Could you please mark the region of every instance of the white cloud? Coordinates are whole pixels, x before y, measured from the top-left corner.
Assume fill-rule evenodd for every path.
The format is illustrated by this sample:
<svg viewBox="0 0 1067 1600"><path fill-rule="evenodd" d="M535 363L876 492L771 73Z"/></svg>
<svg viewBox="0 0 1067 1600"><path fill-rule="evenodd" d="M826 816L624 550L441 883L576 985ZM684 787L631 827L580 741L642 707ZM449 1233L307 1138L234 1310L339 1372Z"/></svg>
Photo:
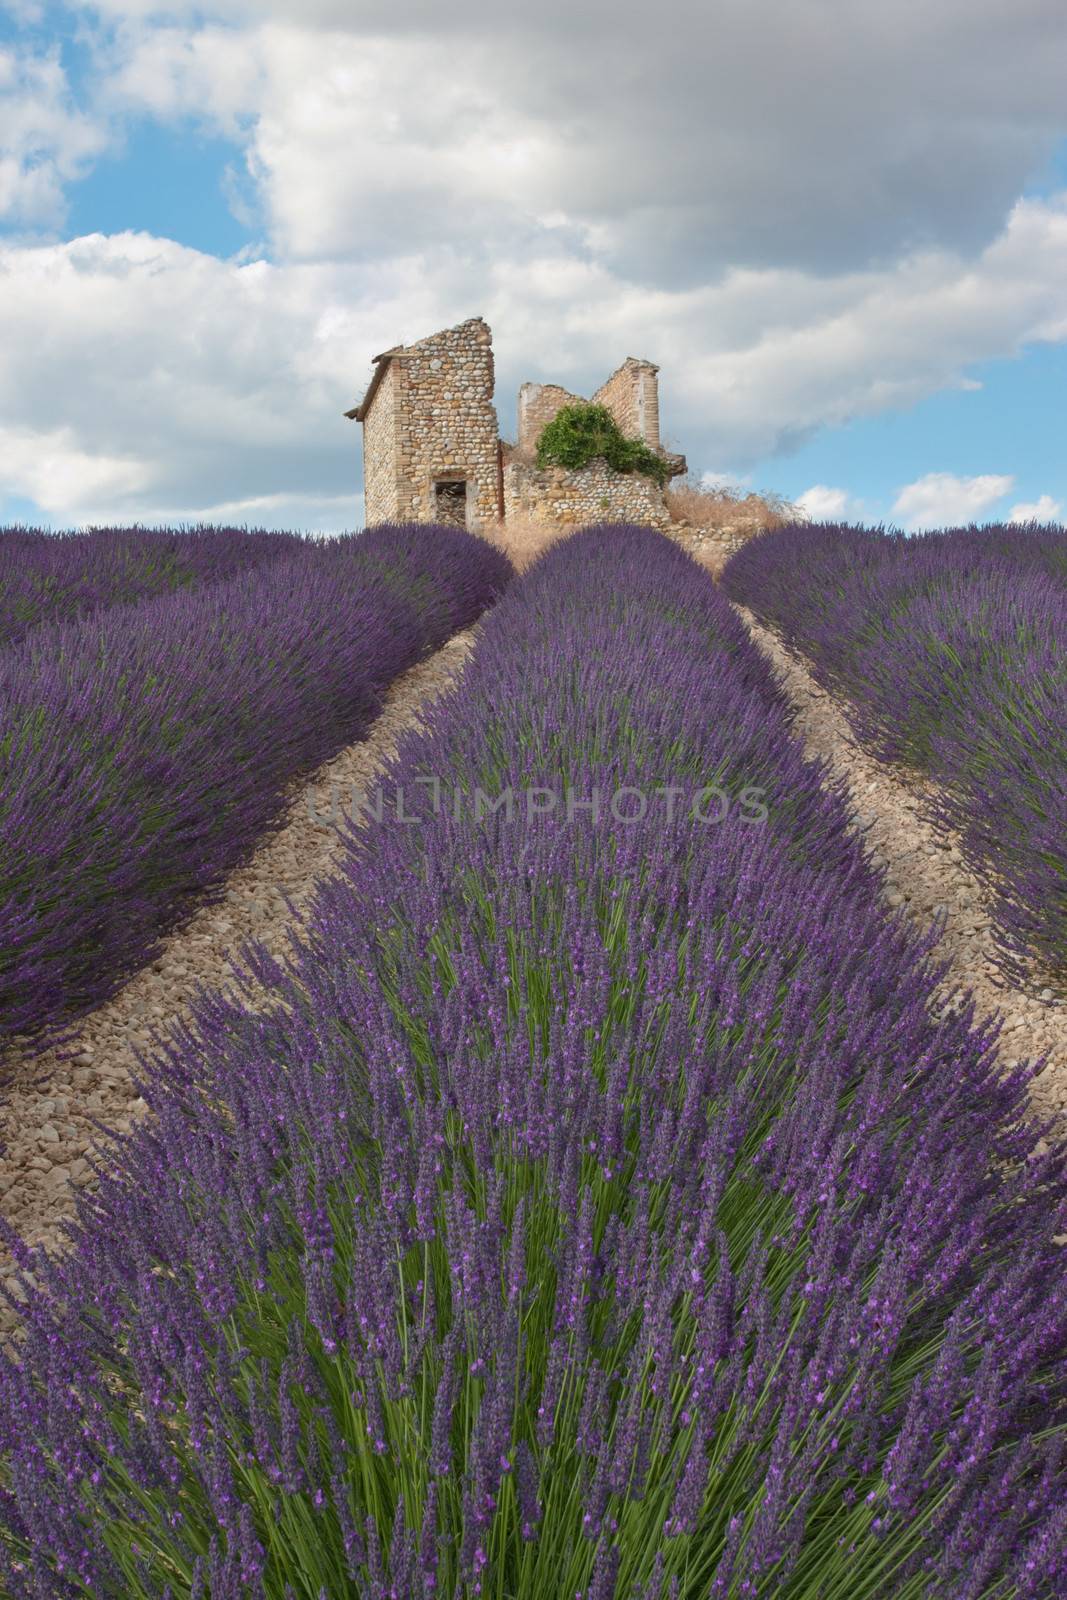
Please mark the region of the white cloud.
<svg viewBox="0 0 1067 1600"><path fill-rule="evenodd" d="M654 50L634 52L632 35L647 18L635 0L549 0L508 13L482 0L219 0L205 8L191 0L97 0L119 23L113 55L115 93L163 114L214 115L227 130L248 118L250 163L260 179L279 251L294 255L390 253L431 240L502 245L502 229L542 239L546 228L565 231L620 276L677 287L696 284L729 266L782 264L813 272L859 270L928 248L980 250L1064 131L1062 84L1067 68L1067 27L1060 0L939 0L896 0L893 29L886 29L884 0L853 0L846 29L823 7L803 9L781 0L709 8L705 0L662 0Z"/></svg>
<svg viewBox="0 0 1067 1600"><path fill-rule="evenodd" d="M0 247L0 427L18 431L19 450L0 463L8 485L34 478L57 516L103 501L132 518L165 507L201 508L271 496L344 496L358 487L360 429L339 415L363 393L373 353L483 312L495 331L498 414L507 433L519 382L551 377L588 394L627 353L660 361L663 430L700 468L702 458L732 463L736 482L757 462L819 427L915 400L950 380L963 361L1013 352L1029 339L1067 334L1067 197L1019 204L1002 237L971 267L947 257L912 259L895 268L825 282L797 272L734 273L698 290L650 291L565 255L483 260L452 250L396 256L387 261L302 263L227 262L146 234L94 235L62 245ZM907 514L942 520L982 509L956 495L949 508L907 505ZM114 477L116 489L79 482L93 460ZM44 471L59 449L68 465Z"/></svg>
<svg viewBox="0 0 1067 1600"><path fill-rule="evenodd" d="M107 128L75 107L56 48L44 53L0 47L0 221L36 227L55 226L65 215L65 191L67 183L83 175L108 142Z"/></svg>
<svg viewBox="0 0 1067 1600"><path fill-rule="evenodd" d="M99 495L133 496L146 490L153 476L147 464L136 459L90 452L80 447L72 427L34 430L0 426L0 480L11 493L32 500L46 512L59 511L88 497Z"/></svg>
<svg viewBox="0 0 1067 1600"><path fill-rule="evenodd" d="M849 504L849 493L844 489L817 484L804 491L794 503L813 521L839 519L845 514Z"/></svg>
<svg viewBox="0 0 1067 1600"><path fill-rule="evenodd" d="M417 266L398 262L393 279L375 295L361 275L324 267L276 268L262 261L238 266L145 234L86 237L66 245L1 247L0 488L30 497L56 518L97 521L101 512L129 521L167 507L194 515L236 504L252 515L279 495L312 507L324 496L338 496L337 525L352 525L339 504L345 497L354 510L358 477L358 430L342 418L380 341L381 325L399 314L394 297L418 305Z"/></svg>
<svg viewBox="0 0 1067 1600"><path fill-rule="evenodd" d="M969 477L960 477L948 472L931 472L900 489L892 509L904 519L904 526L910 531L964 524L977 520L978 516L1009 493L1014 481L1011 475L986 474Z"/></svg>
<svg viewBox="0 0 1067 1600"><path fill-rule="evenodd" d="M208 26L192 29L161 24L147 29L125 29L110 56L111 68L106 72L100 89L110 109L146 112L163 119L188 116L202 117L217 125L220 132L232 137L240 133L243 119L269 100L261 42L255 33L230 27Z"/></svg>
<svg viewBox="0 0 1067 1600"><path fill-rule="evenodd" d="M888 32L881 0L857 0L845 30L772 0L712 11L703 0L666 0L657 51L635 57L625 28L626 0L547 0L505 22L484 0L254 0L103 1L114 30L95 38L91 118L74 109L56 56L0 56L0 95L18 109L6 168L0 159L0 206L25 225L55 225L65 187L101 149L102 129L129 115L209 121L238 145L224 183L245 224L267 237L273 261L221 260L139 233L0 249L0 427L20 443L0 461L8 485L36 483L57 517L102 507L131 517L176 508L304 506L324 517L359 484L359 427L340 418L368 381L370 354L482 312L494 327L501 425L507 433L520 380L551 377L588 394L627 353L659 361L664 434L697 465L714 460L733 484L819 428L909 405L945 387L974 388L968 367L1067 336L1067 196L1012 202L1064 123L1067 33L1062 0L1029 0L1008 15L1001 0L901 0ZM814 484L810 496L846 492Z"/></svg>
<svg viewBox="0 0 1067 1600"><path fill-rule="evenodd" d="M703 488L711 489L734 488L746 487L750 481L750 475L739 477L739 475L709 470L704 470L700 476L700 483Z"/></svg>
<svg viewBox="0 0 1067 1600"><path fill-rule="evenodd" d="M723 455L746 463L802 441L815 428L910 405L952 383L967 364L1018 353L1029 342L1067 338L1067 195L1048 201L1024 201L1014 207L1003 233L972 263L941 253L911 257L880 271L826 280L793 273L729 274L721 284L678 303L681 313L659 360L682 368L687 412L704 415ZM697 336L686 339L683 318Z"/></svg>
<svg viewBox="0 0 1067 1600"><path fill-rule="evenodd" d="M134 522L143 526L172 527L203 522L219 526L244 526L332 535L360 527L363 520L363 493L349 492L341 495L291 494L252 495L245 498L205 504L193 501L155 507L150 513L133 515L128 495L114 500L89 498L66 504L59 514L48 517L46 524L57 528L125 526Z"/></svg>
<svg viewBox="0 0 1067 1600"><path fill-rule="evenodd" d="M156 116L210 119L227 137L246 137L245 160L271 222L274 249L287 259L386 258L397 251L479 241L484 249L498 248L504 234L553 233L567 220L554 201L567 187L576 156L553 120L528 109L496 79L506 37L472 40L448 54L448 70L442 70L442 43L428 28L404 37L388 37L388 31L322 31L281 21L243 30L213 24L199 29L164 26L124 32L103 92L114 109L147 110Z"/></svg>
<svg viewBox="0 0 1067 1600"><path fill-rule="evenodd" d="M1021 502L1012 507L1008 514L1007 520L1012 523L1035 521L1042 523L1057 522L1062 508L1062 502L1054 500L1051 495L1042 494L1036 502Z"/></svg>
<svg viewBox="0 0 1067 1600"><path fill-rule="evenodd" d="M1000 236L974 261L930 251L875 270L827 278L789 270L733 271L696 289L646 289L613 275L603 264L578 265L535 256L470 266L471 299L493 323L506 375L556 378L582 393L624 354L646 355L661 364L661 413L665 432L700 436L710 458L729 465L734 475L800 443L817 429L913 404L953 382L970 363L1017 354L1029 342L1067 338L1067 198L1019 201Z"/></svg>

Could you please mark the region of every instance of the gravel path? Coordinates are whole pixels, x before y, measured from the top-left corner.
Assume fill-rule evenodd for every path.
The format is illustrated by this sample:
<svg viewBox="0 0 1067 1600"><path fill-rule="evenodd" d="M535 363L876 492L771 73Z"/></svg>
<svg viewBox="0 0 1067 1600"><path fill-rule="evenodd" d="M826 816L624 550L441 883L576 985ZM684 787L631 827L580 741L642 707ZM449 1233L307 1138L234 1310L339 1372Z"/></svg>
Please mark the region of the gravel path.
<svg viewBox="0 0 1067 1600"><path fill-rule="evenodd" d="M962 988L973 992L979 1016L1000 1012L1005 1023L1000 1042L1001 1056L1008 1063L1047 1056L1048 1062L1031 1087L1033 1103L1039 1116L1055 1118L1061 1131L1067 1134L1067 1005L1038 980L1029 987L1009 986L995 966L988 897L964 862L955 839L934 830L921 816L923 781L877 761L854 742L843 709L816 684L808 668L785 648L775 634L758 624L745 608L738 608L755 641L780 671L787 691L799 713L799 727L810 754L829 758L835 771L846 776L859 822L877 860L887 868L888 899L925 928L939 912L947 919L938 954L952 963L945 982L946 999Z"/></svg>
<svg viewBox="0 0 1067 1600"><path fill-rule="evenodd" d="M35 1057L8 1052L0 1066L0 1213L31 1243L43 1243L50 1252L63 1247L62 1220L74 1213L73 1191L94 1181L85 1155L100 1140L91 1118L117 1131L128 1131L147 1108L131 1082L137 1067L132 1047L150 1045L148 1030L184 1014L198 984L225 985L229 952L251 937L259 938L277 956L287 951L287 931L293 922L286 895L299 913L318 881L330 872L341 848L340 836L329 823L335 797L339 815L354 788L373 789L375 776L405 730L418 723L421 710L456 680L473 646L477 625L454 636L442 649L395 680L367 740L352 745L294 787L288 821L268 838L248 863L230 874L222 899L202 908L170 935L152 966L136 975L117 995L85 1017L73 1042ZM19 1321L6 1302L0 1301L0 1335ZM13 1269L7 1247L0 1243L0 1279L9 1280Z"/></svg>

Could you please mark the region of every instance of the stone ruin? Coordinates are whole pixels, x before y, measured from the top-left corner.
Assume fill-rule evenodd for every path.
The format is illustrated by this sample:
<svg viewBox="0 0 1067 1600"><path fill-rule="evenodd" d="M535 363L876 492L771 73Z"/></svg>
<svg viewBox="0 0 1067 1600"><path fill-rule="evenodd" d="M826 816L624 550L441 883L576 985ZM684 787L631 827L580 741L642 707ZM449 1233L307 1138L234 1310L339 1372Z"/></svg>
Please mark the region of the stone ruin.
<svg viewBox="0 0 1067 1600"><path fill-rule="evenodd" d="M517 517L568 524L620 520L664 527L671 521L660 486L644 473L619 473L599 457L581 469L536 468L534 451L541 432L562 406L582 399L557 385L524 383L519 391L517 443L512 447L501 442L493 399L494 367L490 328L480 316L406 346L395 346L373 358L375 370L362 402L344 415L363 424L365 521L368 526L385 521L439 521L472 529ZM660 443L657 365L630 356L590 398L610 410L625 436L642 440L667 461L671 477L686 472L685 457L665 451Z"/></svg>

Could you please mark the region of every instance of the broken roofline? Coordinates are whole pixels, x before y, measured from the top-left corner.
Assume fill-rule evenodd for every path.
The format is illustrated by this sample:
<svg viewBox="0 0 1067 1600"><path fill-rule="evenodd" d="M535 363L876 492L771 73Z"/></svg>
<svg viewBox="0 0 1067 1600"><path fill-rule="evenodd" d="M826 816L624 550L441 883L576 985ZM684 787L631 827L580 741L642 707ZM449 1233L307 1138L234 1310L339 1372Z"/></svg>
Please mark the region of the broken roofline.
<svg viewBox="0 0 1067 1600"><path fill-rule="evenodd" d="M406 348L399 345L373 357L375 371L361 403L343 414L346 418L352 420L364 420L391 359Z"/></svg>
<svg viewBox="0 0 1067 1600"><path fill-rule="evenodd" d="M396 357L412 354L442 338L475 324L480 324L489 329L483 317L477 316L423 338L409 346L397 345L371 359L376 369L361 403L343 414L347 419L364 421L391 360Z"/></svg>
<svg viewBox="0 0 1067 1600"><path fill-rule="evenodd" d="M399 344L371 358L375 369L362 401L356 406L342 413L346 419L364 421L368 413L391 360L410 354L450 334L456 333L473 324L479 323L489 329L483 317L477 316L423 338L409 346ZM661 366L645 358L627 356L594 393L594 400L618 374L627 368L644 368L658 376ZM533 384L531 387L560 388L564 386L549 383L544 385ZM580 401L581 397L574 395L574 399Z"/></svg>

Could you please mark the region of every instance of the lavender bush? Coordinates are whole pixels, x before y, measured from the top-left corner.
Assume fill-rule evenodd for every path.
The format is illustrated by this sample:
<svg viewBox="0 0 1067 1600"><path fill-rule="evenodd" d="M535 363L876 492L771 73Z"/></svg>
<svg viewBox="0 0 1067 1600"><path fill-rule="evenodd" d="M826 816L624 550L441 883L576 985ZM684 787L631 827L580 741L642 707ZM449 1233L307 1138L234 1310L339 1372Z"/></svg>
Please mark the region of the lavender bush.
<svg viewBox="0 0 1067 1600"><path fill-rule="evenodd" d="M707 576L651 529L589 529L544 556L492 611L462 684L397 751L385 795L442 787L418 822L401 823L389 802L350 842L344 874L324 885L287 971L249 947L246 1005L204 993L196 1017L145 1066L152 1121L112 1149L96 1196L82 1196L69 1257L53 1264L17 1243L26 1297L26 1342L0 1363L0 1573L10 1596L319 1600L337 1597L776 1597L1053 1598L1067 1584L1067 1295L1057 1233L1067 1222L1062 1148L1030 1161L1025 1073L997 1076L991 1030L930 1013L935 973L925 947L875 894L876 876L849 836L843 799L803 757L770 674ZM613 792L628 785L765 787L766 823L739 809L710 826L681 804L629 824L587 809L476 812L476 787Z"/></svg>
<svg viewBox="0 0 1067 1600"><path fill-rule="evenodd" d="M792 526L761 536L733 557L722 578L728 594L780 629L787 642L808 656L820 681L842 698L854 731L882 760L903 762L939 780L928 810L935 823L959 833L965 857L991 891L1002 967L1015 980L1039 970L1061 984L1067 977L1067 728L1067 531L1037 526L960 529L914 538L838 525Z"/></svg>
<svg viewBox="0 0 1067 1600"><path fill-rule="evenodd" d="M17 642L41 622L67 620L99 610L204 583L224 581L241 572L299 552L304 541L296 534L202 526L175 530L94 528L84 532L55 533L18 526L0 529L0 647Z"/></svg>
<svg viewBox="0 0 1067 1600"><path fill-rule="evenodd" d="M292 557L218 583L35 628L21 644L0 651L0 1039L60 1024L102 1000L156 952L160 936L193 899L215 890L226 873L281 816L291 778L365 734L390 680L479 614L498 595L512 572L506 558L486 542L444 526L406 525L301 548Z"/></svg>

